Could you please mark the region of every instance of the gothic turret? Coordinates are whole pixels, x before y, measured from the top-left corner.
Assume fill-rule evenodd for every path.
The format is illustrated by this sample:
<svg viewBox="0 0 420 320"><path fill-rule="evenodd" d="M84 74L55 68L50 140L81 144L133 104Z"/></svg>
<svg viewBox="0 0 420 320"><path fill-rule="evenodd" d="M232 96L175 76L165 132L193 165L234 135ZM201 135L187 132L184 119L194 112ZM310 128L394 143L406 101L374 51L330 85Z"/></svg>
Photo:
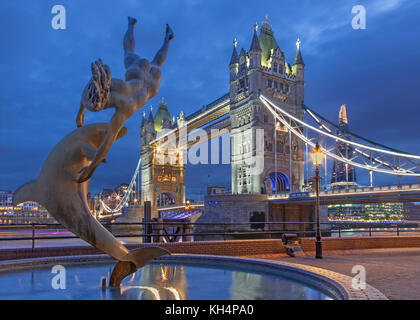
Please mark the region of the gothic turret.
<svg viewBox="0 0 420 320"><path fill-rule="evenodd" d="M292 68L292 72L294 76L295 76L299 79L303 79L304 75L304 70L305 64L304 64L300 49L301 40L298 38L296 44L297 49L296 54Z"/></svg>
<svg viewBox="0 0 420 320"><path fill-rule="evenodd" d="M139 127L143 128L144 127L146 122L147 122L146 118L146 114L144 110L142 113L142 119L141 126Z"/></svg>
<svg viewBox="0 0 420 320"><path fill-rule="evenodd" d="M237 44L236 37L233 42L233 50L230 62L229 64L230 66L238 63L239 61L239 59L237 51Z"/></svg>
<svg viewBox="0 0 420 320"><path fill-rule="evenodd" d="M154 119L152 111L152 106L150 106L150 109L148 119L147 121L150 123L153 123L154 121Z"/></svg>
<svg viewBox="0 0 420 320"><path fill-rule="evenodd" d="M258 25L256 22L254 25L254 32L251 44L250 51L254 51L253 50L257 51L261 51L261 49L259 39L257 33Z"/></svg>
<svg viewBox="0 0 420 320"><path fill-rule="evenodd" d="M250 53L250 60L251 68L260 68L261 66L261 52L262 52L259 39L257 35L258 24L256 22L254 25L254 32L252 40L249 55Z"/></svg>
<svg viewBox="0 0 420 320"><path fill-rule="evenodd" d="M149 142L156 138L156 132L154 126L154 120L152 110L152 106L150 106L150 109L148 118L146 118L146 114L147 113L143 112L143 117L140 129L141 129L141 135L140 137L142 146L145 147L147 146Z"/></svg>
<svg viewBox="0 0 420 320"><path fill-rule="evenodd" d="M268 24L268 19L266 16L266 20L262 25L259 38L259 41L261 49L261 65L268 68L271 68L271 61L275 50L279 47L274 37L274 34L272 30L272 26Z"/></svg>
<svg viewBox="0 0 420 320"><path fill-rule="evenodd" d="M237 47L237 44L236 37L233 42L233 50L231 58L229 65L230 73L230 81L233 81L237 75L238 73L238 67L239 59L236 47Z"/></svg>
<svg viewBox="0 0 420 320"><path fill-rule="evenodd" d="M163 127L162 126L165 121L167 121L172 125L173 125L171 117L166 104L163 97L162 100L159 104L159 106L154 119L154 127L156 131L157 132L161 131Z"/></svg>

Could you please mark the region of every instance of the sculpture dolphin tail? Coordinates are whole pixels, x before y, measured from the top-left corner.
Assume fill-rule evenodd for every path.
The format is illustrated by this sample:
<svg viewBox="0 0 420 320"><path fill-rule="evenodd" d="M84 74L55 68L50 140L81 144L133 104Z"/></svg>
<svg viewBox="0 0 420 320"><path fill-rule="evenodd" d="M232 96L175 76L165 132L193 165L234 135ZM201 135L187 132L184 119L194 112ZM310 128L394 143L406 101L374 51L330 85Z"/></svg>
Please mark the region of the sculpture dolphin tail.
<svg viewBox="0 0 420 320"><path fill-rule="evenodd" d="M76 182L82 168L89 166L103 142L108 132L109 125L105 123L98 123L84 126L77 129L67 135L55 146L46 159L37 179L22 186L15 192L13 202L17 204L31 200L42 204L54 218L71 232L105 253L120 261L112 278L112 284L119 284L123 278L146 264L151 260L164 254L169 254L165 249L151 247L130 251L92 215L88 206L87 197L90 180L80 183ZM123 127L118 134L117 140L127 133L127 129Z"/></svg>
<svg viewBox="0 0 420 320"><path fill-rule="evenodd" d="M129 251L131 252L124 257L124 261L119 261L114 268L109 282L109 287L118 287L123 279L129 275L135 272L140 268L147 264L152 260L163 255L172 254L167 250L160 247L145 247Z"/></svg>
<svg viewBox="0 0 420 320"><path fill-rule="evenodd" d="M13 205L17 205L24 202L28 201L32 201L39 202L39 198L37 192L38 188L36 179L25 184L20 187L14 192L13 199Z"/></svg>

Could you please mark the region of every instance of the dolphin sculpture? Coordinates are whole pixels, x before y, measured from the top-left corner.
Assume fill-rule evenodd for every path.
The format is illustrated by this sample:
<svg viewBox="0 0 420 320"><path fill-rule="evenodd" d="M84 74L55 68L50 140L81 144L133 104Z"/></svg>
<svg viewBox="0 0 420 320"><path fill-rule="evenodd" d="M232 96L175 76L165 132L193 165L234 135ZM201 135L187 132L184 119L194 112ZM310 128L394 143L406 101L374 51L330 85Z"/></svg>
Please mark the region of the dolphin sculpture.
<svg viewBox="0 0 420 320"><path fill-rule="evenodd" d="M101 145L107 133L108 123L97 123L81 127L68 134L55 146L48 156L37 179L23 185L15 191L13 199L14 205L28 201L35 201L44 206L53 217L70 231L95 247L108 254L119 261L111 274L110 286L119 286L122 280L128 275L135 272L139 268L145 265L153 259L171 252L159 247L149 247L141 248L130 251L93 217L88 207L87 196L90 180L78 184L77 180L80 170L89 165L95 156L97 148ZM117 140L127 134L127 128L123 127L118 133Z"/></svg>

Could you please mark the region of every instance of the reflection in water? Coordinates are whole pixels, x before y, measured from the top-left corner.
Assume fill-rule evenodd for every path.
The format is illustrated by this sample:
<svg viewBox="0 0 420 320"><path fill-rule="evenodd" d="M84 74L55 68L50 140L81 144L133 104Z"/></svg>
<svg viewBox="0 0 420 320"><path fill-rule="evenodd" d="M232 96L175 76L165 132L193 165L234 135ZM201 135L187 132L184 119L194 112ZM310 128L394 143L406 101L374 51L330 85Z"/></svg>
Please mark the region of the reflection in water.
<svg viewBox="0 0 420 320"><path fill-rule="evenodd" d="M101 278L106 276L109 280L109 271L114 264L107 262L88 264L72 264L64 265L66 269L66 290L54 290L51 285L52 278L56 275L51 273L51 267L35 267L31 270L19 270L7 272L0 272L0 299L73 299L77 300L90 299L97 300L118 299L152 300L215 299L221 300L238 299L329 299L329 297L317 290L300 283L281 277L251 273L235 270L193 265L169 264L149 264L124 280L120 288L109 288L103 289L101 285Z"/></svg>
<svg viewBox="0 0 420 320"><path fill-rule="evenodd" d="M321 300L326 299L325 295L317 290L308 287L298 282L284 278L266 276L259 274L233 271L232 274L231 298L235 300L250 300L273 299L270 297L275 297L280 300L296 299L309 300Z"/></svg>
<svg viewBox="0 0 420 320"><path fill-rule="evenodd" d="M139 272L134 273L131 278L127 281L124 280L121 285L120 294L122 299L138 299L147 300L151 299L156 300L182 300L187 299L186 292L186 288L185 267L181 265L150 264L146 266Z"/></svg>

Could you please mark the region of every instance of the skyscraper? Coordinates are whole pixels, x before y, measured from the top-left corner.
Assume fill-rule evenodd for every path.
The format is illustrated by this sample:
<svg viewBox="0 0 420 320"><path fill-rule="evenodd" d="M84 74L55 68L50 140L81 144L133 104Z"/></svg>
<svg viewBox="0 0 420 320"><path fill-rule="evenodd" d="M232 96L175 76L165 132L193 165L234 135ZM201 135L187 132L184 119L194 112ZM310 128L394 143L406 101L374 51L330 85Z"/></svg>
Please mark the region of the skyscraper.
<svg viewBox="0 0 420 320"><path fill-rule="evenodd" d="M331 184L331 189L337 189L346 188L357 185L356 180L356 173L354 167L351 165L334 159L334 164L332 173ZM346 105L344 104L340 106L339 117L339 125L337 129L337 135L342 138L348 140L352 140L348 132L348 121L346 109ZM335 152L337 156L342 157L346 159L351 159L353 154L354 150L352 146L340 141L336 141Z"/></svg>

